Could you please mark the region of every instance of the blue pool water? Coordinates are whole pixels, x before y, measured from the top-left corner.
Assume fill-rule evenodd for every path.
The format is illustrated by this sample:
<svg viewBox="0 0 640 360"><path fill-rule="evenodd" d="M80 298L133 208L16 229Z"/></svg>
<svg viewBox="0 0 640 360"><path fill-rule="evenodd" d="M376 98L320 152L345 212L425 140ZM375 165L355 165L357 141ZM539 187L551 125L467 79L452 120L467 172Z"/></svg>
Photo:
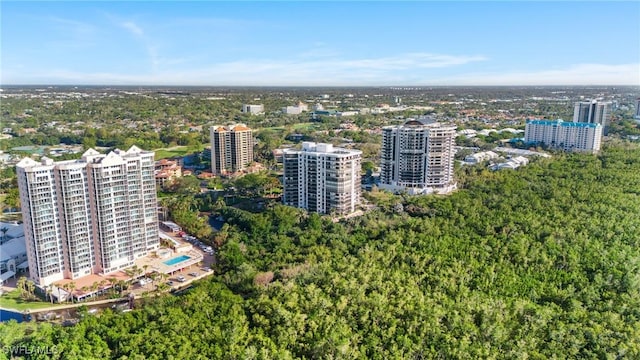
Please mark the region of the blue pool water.
<svg viewBox="0 0 640 360"><path fill-rule="evenodd" d="M179 263L190 259L190 257L185 255L181 255L181 256L173 258L169 260L162 262L166 265L171 266Z"/></svg>
<svg viewBox="0 0 640 360"><path fill-rule="evenodd" d="M12 319L17 321L18 322L22 322L24 319L23 314L21 313L11 311L2 309L0 309L0 322L3 322L8 321ZM30 318L30 315L27 315L28 318Z"/></svg>

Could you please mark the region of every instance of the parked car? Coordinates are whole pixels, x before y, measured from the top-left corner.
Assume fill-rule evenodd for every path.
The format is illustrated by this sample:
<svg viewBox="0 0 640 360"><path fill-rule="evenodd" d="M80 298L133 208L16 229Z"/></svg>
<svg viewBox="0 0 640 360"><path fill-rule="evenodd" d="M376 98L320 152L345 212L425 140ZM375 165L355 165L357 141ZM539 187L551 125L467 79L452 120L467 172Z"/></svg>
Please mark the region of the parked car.
<svg viewBox="0 0 640 360"><path fill-rule="evenodd" d="M192 272L188 274L193 277L196 277L200 274L196 272Z"/></svg>
<svg viewBox="0 0 640 360"><path fill-rule="evenodd" d="M182 276L178 276L176 279L180 282L184 282L187 280Z"/></svg>

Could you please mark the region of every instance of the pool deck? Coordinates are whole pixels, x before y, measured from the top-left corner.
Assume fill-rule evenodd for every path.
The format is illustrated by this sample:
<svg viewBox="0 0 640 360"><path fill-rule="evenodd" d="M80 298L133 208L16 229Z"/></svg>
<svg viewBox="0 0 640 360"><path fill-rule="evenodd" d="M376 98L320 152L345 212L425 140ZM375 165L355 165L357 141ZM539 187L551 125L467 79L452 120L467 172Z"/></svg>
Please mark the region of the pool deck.
<svg viewBox="0 0 640 360"><path fill-rule="evenodd" d="M151 256L144 257L136 260L135 263L139 268L144 269L146 265L147 272L155 271L160 273L171 274L198 263L203 262L204 257L202 252L195 249L192 249L186 252L176 252L172 251L170 256L163 258ZM171 265L163 263L181 255L185 255L190 257L190 259Z"/></svg>

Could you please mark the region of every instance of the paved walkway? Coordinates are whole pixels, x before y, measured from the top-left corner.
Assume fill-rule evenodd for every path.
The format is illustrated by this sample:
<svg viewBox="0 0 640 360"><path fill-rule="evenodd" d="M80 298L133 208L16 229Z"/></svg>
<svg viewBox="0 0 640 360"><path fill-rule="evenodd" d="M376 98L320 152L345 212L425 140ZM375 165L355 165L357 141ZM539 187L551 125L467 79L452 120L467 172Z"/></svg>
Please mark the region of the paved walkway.
<svg viewBox="0 0 640 360"><path fill-rule="evenodd" d="M120 302L128 301L129 300L126 296L122 298L99 300L88 302L83 302L68 304L67 305L61 304L49 307L43 308L33 309L29 309L22 311L10 308L3 307L2 309L10 311L19 313L23 313L27 312L30 314L34 314L38 313L45 312L57 311L66 309L75 308L82 306L89 306Z"/></svg>

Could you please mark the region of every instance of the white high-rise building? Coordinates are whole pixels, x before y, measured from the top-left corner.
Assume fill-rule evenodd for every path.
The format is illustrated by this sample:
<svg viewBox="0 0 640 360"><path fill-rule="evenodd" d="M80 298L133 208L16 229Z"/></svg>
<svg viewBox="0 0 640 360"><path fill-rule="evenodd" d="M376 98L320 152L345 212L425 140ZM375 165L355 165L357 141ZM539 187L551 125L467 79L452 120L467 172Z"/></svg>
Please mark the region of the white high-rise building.
<svg viewBox="0 0 640 360"><path fill-rule="evenodd" d="M252 130L242 123L230 126L213 126L210 128L211 150L211 158L212 172L217 175L223 175L228 174L246 169L253 160L253 149L254 143L252 134Z"/></svg>
<svg viewBox="0 0 640 360"><path fill-rule="evenodd" d="M360 201L361 181L361 151L335 147L330 144L307 142L303 142L301 150L289 149L283 150L283 165L284 169L283 184L284 191L283 204L306 209L309 211L325 214L349 214L355 212Z"/></svg>
<svg viewBox="0 0 640 360"><path fill-rule="evenodd" d="M424 118L420 119L412 119L401 125L383 127L380 185L381 188L395 192L407 191L409 194L448 193L456 189L457 185L455 181L453 169L455 149L456 126L443 124Z"/></svg>
<svg viewBox="0 0 640 360"><path fill-rule="evenodd" d="M593 100L594 101L576 102L574 108L573 122L601 124L604 129L608 126L611 110L612 103Z"/></svg>
<svg viewBox="0 0 640 360"><path fill-rule="evenodd" d="M525 135L525 143L534 144L543 144L551 148L562 149L566 151L579 151L595 153L600 150L603 129L602 125L595 123L569 122L565 122L561 120L554 121L546 120L531 120L526 122Z"/></svg>
<svg viewBox="0 0 640 360"><path fill-rule="evenodd" d="M636 99L635 107L635 111L634 116L636 119L640 119L640 98Z"/></svg>
<svg viewBox="0 0 640 360"><path fill-rule="evenodd" d="M62 279L73 279L95 273L105 274L133 265L134 260L145 255L159 246L156 190L155 186L153 152L143 151L133 145L128 151L116 150L105 155L91 149L86 151L80 160L55 162L45 157L39 163L27 157L17 164L18 182L21 200L30 276L38 285L47 285Z"/></svg>

